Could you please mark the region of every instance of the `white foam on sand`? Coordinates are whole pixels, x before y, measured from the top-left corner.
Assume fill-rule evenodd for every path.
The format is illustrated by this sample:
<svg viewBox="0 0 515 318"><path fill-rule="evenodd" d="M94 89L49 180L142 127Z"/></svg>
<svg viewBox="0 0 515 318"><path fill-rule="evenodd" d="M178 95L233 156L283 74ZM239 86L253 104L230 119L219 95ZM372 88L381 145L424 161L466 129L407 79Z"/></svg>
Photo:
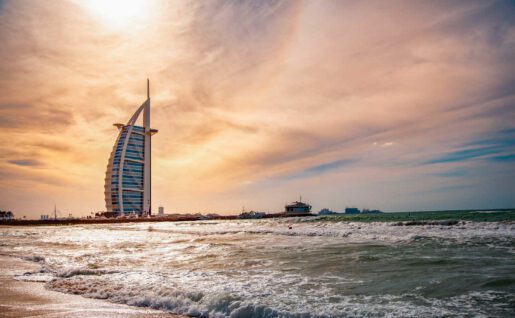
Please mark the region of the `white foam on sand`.
<svg viewBox="0 0 515 318"><path fill-rule="evenodd" d="M495 301L498 308L510 309L510 295L505 293L497 293L489 291L481 292L474 292L443 300L426 298L415 295L388 295L360 296L326 295L327 298L335 298L331 303L322 298L318 300L323 306L315 306L304 297L289 297L290 306L262 303L251 298L236 297L228 293L206 293L183 290L175 286L164 286L158 282L148 284L116 283L110 279L106 281L99 279L76 279L56 280L48 283L48 287L54 290L81 295L91 298L102 299L133 306L144 307L197 317L337 317L371 317L386 316L395 317L450 316L458 313L489 316L492 313L479 308L477 303L482 303Z"/></svg>

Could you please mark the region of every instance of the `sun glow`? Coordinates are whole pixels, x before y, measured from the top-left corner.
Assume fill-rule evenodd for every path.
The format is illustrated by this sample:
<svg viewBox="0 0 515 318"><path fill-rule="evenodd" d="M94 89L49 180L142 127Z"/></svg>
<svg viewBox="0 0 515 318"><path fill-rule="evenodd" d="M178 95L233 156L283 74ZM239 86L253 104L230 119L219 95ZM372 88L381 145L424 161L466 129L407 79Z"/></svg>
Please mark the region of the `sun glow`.
<svg viewBox="0 0 515 318"><path fill-rule="evenodd" d="M107 23L116 27L124 27L144 18L148 12L149 2L144 0L81 0L81 5L89 10L94 15L102 18Z"/></svg>

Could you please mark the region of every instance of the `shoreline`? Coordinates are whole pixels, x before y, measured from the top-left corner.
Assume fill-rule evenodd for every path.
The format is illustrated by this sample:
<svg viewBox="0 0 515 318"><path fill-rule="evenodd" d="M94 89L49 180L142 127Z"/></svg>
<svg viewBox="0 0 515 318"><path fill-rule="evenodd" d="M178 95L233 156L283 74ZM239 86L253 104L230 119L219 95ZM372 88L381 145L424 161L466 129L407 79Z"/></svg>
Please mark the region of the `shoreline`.
<svg viewBox="0 0 515 318"><path fill-rule="evenodd" d="M0 221L0 226L37 226L60 225L108 224L127 223L176 222L201 221L226 220L247 220L251 218L241 218L237 215L231 215L229 216L221 216L213 218L206 218L187 216L156 217L122 218L102 218L80 219L64 219L32 220L21 220L17 219L8 221ZM278 213L276 214L270 214L258 219L277 218L306 217L315 217L318 215L312 214L294 214Z"/></svg>
<svg viewBox="0 0 515 318"><path fill-rule="evenodd" d="M8 221L4 220L0 221L0 226L60 226L98 224L148 223L163 222L182 222L205 221L242 220L251 220L300 217L309 218L305 221L374 222L398 222L398 225L424 225L423 222L444 221L502 222L515 222L515 209L477 209L475 210L451 210L429 211L399 212L388 212L368 214L367 213L351 214L339 213L320 215L309 213L278 213L268 214L258 218L242 218L238 215L233 215L213 217L209 217L186 215L159 216L132 218L101 218L67 219L29 220L23 220L17 219ZM406 222L409 224L401 224L401 222Z"/></svg>
<svg viewBox="0 0 515 318"><path fill-rule="evenodd" d="M87 317L85 318L106 317L114 318L131 317L158 318L185 318L185 316L178 315L147 308L129 306L96 299L87 298L77 295L63 293L46 289L43 282L39 282L16 280L14 276L38 269L40 265L11 256L0 255L0 294L0 317L5 318L33 317L50 318Z"/></svg>

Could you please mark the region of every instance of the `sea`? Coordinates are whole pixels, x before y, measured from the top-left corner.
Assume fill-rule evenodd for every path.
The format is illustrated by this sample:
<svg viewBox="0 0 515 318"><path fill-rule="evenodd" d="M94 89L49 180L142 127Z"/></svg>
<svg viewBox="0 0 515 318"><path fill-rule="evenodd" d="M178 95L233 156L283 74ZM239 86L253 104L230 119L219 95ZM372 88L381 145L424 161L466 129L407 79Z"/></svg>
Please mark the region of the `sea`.
<svg viewBox="0 0 515 318"><path fill-rule="evenodd" d="M97 224L65 226L0 227L0 254L21 258L39 265L39 270L17 274L17 280L40 281L51 290L133 306L146 307L194 317L501 317L515 317L515 222L460 222L454 225L434 224L403 226L390 222L331 222L300 218L274 219L144 223Z"/></svg>

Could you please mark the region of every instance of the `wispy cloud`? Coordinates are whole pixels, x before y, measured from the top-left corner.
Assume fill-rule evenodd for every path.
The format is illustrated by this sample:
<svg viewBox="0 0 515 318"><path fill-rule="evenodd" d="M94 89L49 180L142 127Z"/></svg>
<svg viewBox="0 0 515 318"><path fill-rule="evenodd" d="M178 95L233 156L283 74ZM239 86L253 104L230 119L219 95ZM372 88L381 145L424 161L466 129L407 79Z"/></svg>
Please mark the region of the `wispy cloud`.
<svg viewBox="0 0 515 318"><path fill-rule="evenodd" d="M21 160L9 160L8 163L20 166L41 166L44 164L36 160L30 159L23 159Z"/></svg>
<svg viewBox="0 0 515 318"><path fill-rule="evenodd" d="M0 185L0 209L38 211L40 204L52 205L61 192L62 206L83 213L103 209L104 170L117 133L112 123L125 121L145 97L145 79L150 76L153 113L152 125L160 130L153 140L154 199L173 211L183 212L207 210L226 211L238 209L242 201L256 209L273 210L301 192L309 194L313 205L339 209L352 199L352 205L373 205L388 211L406 208L463 207L497 183L514 187L513 162L515 99L515 27L513 23L515 7L511 1L471 2L404 2L228 1L190 2L148 1L144 18L123 28L111 28L105 17L87 9L82 1L0 1L0 127L3 139L0 149L0 169L12 182ZM404 195L413 189L422 191L448 187L449 195L434 195L433 199ZM503 204L515 204L514 200L490 194ZM458 189L472 179L476 183L464 193ZM478 174L458 173L477 169ZM16 196L9 189L16 184ZM346 190L333 189L336 183Z"/></svg>
<svg viewBox="0 0 515 318"><path fill-rule="evenodd" d="M490 159L496 161L503 161L503 159L509 160L515 146L515 130L511 129L505 129L491 135L491 137L477 140L472 142L466 143L461 150L450 152L438 158L427 161L426 163L431 164L451 162L457 162L481 158L484 159ZM507 155L506 153L511 153Z"/></svg>
<svg viewBox="0 0 515 318"><path fill-rule="evenodd" d="M285 176L280 176L279 179L286 180L290 180L302 178L308 178L318 176L350 165L359 161L356 159L343 159L321 164L319 165L308 167L299 171L289 174Z"/></svg>

